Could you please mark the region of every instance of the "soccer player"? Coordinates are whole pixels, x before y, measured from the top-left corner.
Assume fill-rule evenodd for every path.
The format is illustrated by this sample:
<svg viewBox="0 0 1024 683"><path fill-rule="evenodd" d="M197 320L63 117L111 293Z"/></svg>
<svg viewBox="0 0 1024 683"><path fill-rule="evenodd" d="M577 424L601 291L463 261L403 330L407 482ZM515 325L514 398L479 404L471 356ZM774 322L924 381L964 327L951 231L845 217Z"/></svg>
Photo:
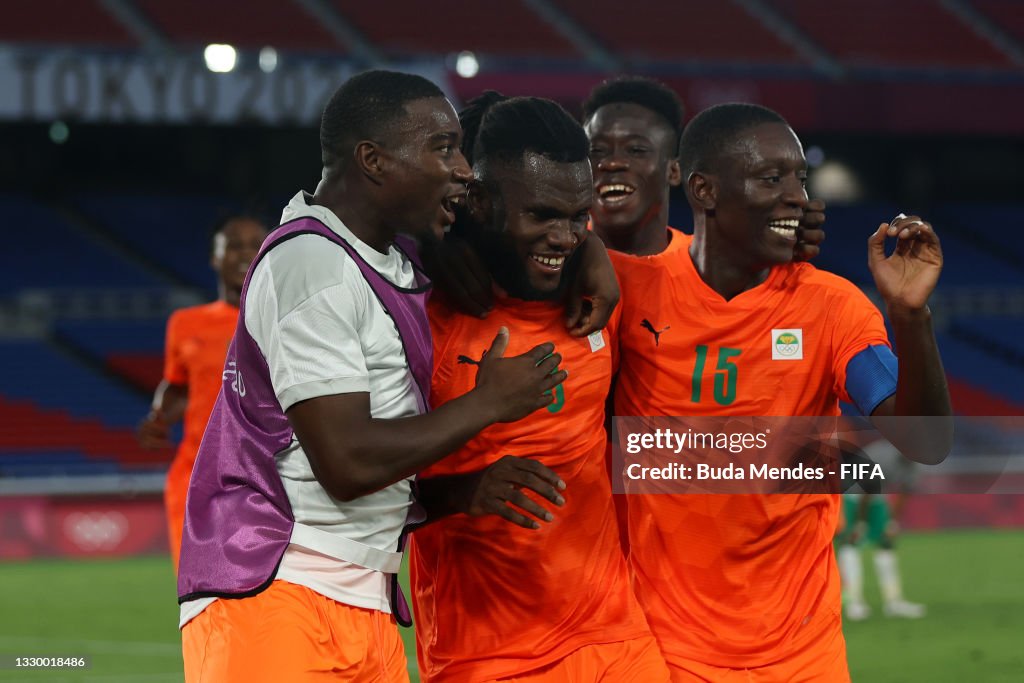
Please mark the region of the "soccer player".
<svg viewBox="0 0 1024 683"><path fill-rule="evenodd" d="M583 122L591 144L591 159L595 184L595 198L591 213L593 230L607 245L620 280L627 277L631 264L642 261L630 256L646 257L663 253L682 234L668 225L671 189L682 184L679 154L679 142L683 128L683 106L675 92L660 82L645 77L621 77L604 82L593 90L583 105ZM817 254L825 233L819 228L824 221L824 203L815 199L806 206L793 253L796 259L809 259ZM628 552L627 510L623 496L615 495L615 502L624 547ZM648 320L645 329L658 341L665 330L655 328Z"/></svg>
<svg viewBox="0 0 1024 683"><path fill-rule="evenodd" d="M265 226L253 217L241 215L227 217L214 230L212 241L211 266L218 276L218 300L212 303L182 309L172 314L167 325L164 377L155 392L151 411L139 427L139 443L146 448L168 447L169 428L184 417L184 434L168 472L164 496L172 560L177 572L185 510L186 492L202 436L219 391L226 353L237 323L239 299L247 270L267 234Z"/></svg>
<svg viewBox="0 0 1024 683"><path fill-rule="evenodd" d="M475 175L468 194L465 223L459 226L493 274L499 290L493 311L485 321L457 312L436 300L429 307L435 347L432 397L442 408L472 387L481 355L498 324L514 331L508 351L528 348L538 340L555 339L570 377L555 389L555 402L519 422L488 427L457 452L425 471L418 482L425 505L456 513L417 530L411 540L410 561L421 677L428 683L511 681L524 683L668 681L668 671L630 587L625 560L620 549L605 460L604 408L613 370L614 324L585 338L571 338L564 327L561 294L578 248L584 240L593 193L587 139L581 127L558 104L538 98L507 99L492 92L476 100L462 116ZM504 480L505 474L526 469L535 477L531 494ZM479 501L480 490L499 489L505 502L491 508ZM561 506L553 514L539 503L545 499Z"/></svg>
<svg viewBox="0 0 1024 683"><path fill-rule="evenodd" d="M871 611L865 600L861 551L865 543L874 546L873 561L883 602L883 614L888 617L915 619L924 617L927 609L924 605L906 600L903 594L903 584L895 545L899 534L899 515L909 491L913 488L917 464L906 460L886 439L877 439L864 446L862 451L869 461L880 464L886 473L886 487L899 487L891 494L848 493L843 496L843 513L845 523L837 537L837 560L841 577L844 617L854 622L870 617Z"/></svg>
<svg viewBox="0 0 1024 683"><path fill-rule="evenodd" d="M408 618L395 578L401 558L403 527L421 518L410 495L413 475L458 448L488 425L518 419L553 402L552 390L566 378L552 344L543 343L514 358L503 358L509 332L497 330L469 393L427 413L432 363L425 299L430 284L417 266L414 247L395 233L442 235L465 191L471 172L459 148L461 129L453 107L434 84L418 76L372 70L351 78L334 93L324 112L320 132L323 163L322 179L313 195L298 193L283 211L283 224L266 239L242 290L238 327L227 355L223 385L202 442L189 490L178 584L186 681L355 681L407 681L405 656L393 615Z"/></svg>
<svg viewBox="0 0 1024 683"><path fill-rule="evenodd" d="M800 222L809 207L804 184L808 167L799 140L780 115L757 105L729 104L708 108L689 123L680 141L680 170L695 221L692 238L674 232L663 251L618 264L623 293L620 331L621 365L615 398L616 415L836 416L840 399L853 403L912 458L933 463L945 457L951 441L951 421L936 429L897 434L884 416L950 416L950 401L926 303L942 267L942 253L933 227L916 217L901 216L880 225L868 241L869 265L893 327L902 362L893 356L880 313L852 283L793 260ZM839 508L839 495L628 495L630 558L636 592L677 682L753 676L762 681L848 681L840 616L839 581L831 545ZM775 355L776 338L784 333L796 348ZM897 237L896 251L886 257L885 241Z"/></svg>

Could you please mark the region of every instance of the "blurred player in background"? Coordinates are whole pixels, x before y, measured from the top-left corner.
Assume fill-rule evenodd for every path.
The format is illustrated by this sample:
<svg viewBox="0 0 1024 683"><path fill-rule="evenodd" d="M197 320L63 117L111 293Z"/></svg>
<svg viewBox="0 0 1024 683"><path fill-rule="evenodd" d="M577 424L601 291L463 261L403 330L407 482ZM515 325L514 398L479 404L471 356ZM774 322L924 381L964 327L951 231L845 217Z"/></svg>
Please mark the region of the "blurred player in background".
<svg viewBox="0 0 1024 683"><path fill-rule="evenodd" d="M865 415L950 415L949 397L926 302L941 272L942 257L935 231L919 218L902 216L879 226L869 240L869 262L877 287L886 303L904 361L897 366L879 312L851 282L792 261L810 205L804 187L807 167L800 142L781 116L760 106L733 104L704 110L687 127L680 142L680 170L694 216L694 236L661 232L661 252L617 259L622 289L621 366L615 397L615 414L643 416L696 415L839 415L839 399L853 401ZM636 591L677 682L756 674L761 681L848 681L840 616L839 584L832 547L839 509L838 495L766 496L628 495L630 556ZM937 462L949 451L949 430L919 431L899 442L905 453L925 462ZM774 360L773 331L790 329L801 353ZM627 174L598 161L597 186L627 185ZM899 238L895 253L887 257L883 246L890 237Z"/></svg>
<svg viewBox="0 0 1024 683"><path fill-rule="evenodd" d="M886 489L894 492L885 494L847 493L843 496L844 525L837 537L837 556L842 585L844 616L851 621L863 620L870 616L871 611L865 599L861 549L867 544L874 546L873 561L883 604L883 614L888 617L915 619L925 616L926 609L924 605L907 601L903 596L903 584L895 547L900 531L899 518L907 497L913 490L916 479L917 464L904 458L889 441L879 438L863 447L862 452L870 461L880 465L886 475Z"/></svg>
<svg viewBox="0 0 1024 683"><path fill-rule="evenodd" d="M220 222L213 231L211 249L211 266L218 277L218 300L212 303L182 309L172 314L167 325L163 378L155 392L151 411L139 427L139 443L146 448L170 447L169 432L172 426L184 417L184 434L169 469L164 495L172 560L177 572L185 512L185 502L190 476L204 431L221 386L226 353L237 323L239 301L247 270L267 234L266 226L258 219L245 215L232 215Z"/></svg>
<svg viewBox="0 0 1024 683"><path fill-rule="evenodd" d="M489 427L455 453L425 471L419 480L421 497L430 512L458 512L415 531L411 544L410 567L417 619L416 634L422 680L431 683L481 683L498 680L523 683L668 682L667 669L631 589L625 559L621 553L605 462L604 409L613 371L616 324L583 338L570 336L563 322L562 292L576 267L593 197L587 138L581 127L556 103L538 98L505 98L491 92L473 101L461 116L475 173L464 216L456 226L484 260L499 289L494 308L485 321L458 312L435 299L429 305L436 354L431 395L437 407L471 390L481 356L497 324L513 330L509 351L525 350L542 340L554 339L570 377L555 389L555 402L517 423ZM553 515L537 502L545 499L561 506Z"/></svg>

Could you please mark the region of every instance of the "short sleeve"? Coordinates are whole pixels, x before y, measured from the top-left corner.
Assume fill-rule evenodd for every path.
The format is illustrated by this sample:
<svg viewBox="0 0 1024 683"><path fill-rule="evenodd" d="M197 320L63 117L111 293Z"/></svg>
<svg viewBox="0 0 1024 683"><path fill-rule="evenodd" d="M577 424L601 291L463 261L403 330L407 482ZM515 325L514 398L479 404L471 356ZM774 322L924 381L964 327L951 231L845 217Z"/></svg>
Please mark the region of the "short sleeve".
<svg viewBox="0 0 1024 683"><path fill-rule="evenodd" d="M275 394L284 411L301 401L322 396L346 393L369 392L369 374L359 332L368 302L369 287L348 255L341 249L316 236L301 236L272 249L256 267L247 294L245 320L247 330L259 347L268 365Z"/></svg>
<svg viewBox="0 0 1024 683"><path fill-rule="evenodd" d="M852 359L871 347L883 347L892 356L891 349L883 318L880 312L868 298L850 283L847 288L837 293L837 299L831 308L833 319L833 368L835 380L834 390L841 400L856 403L849 391L848 371Z"/></svg>
<svg viewBox="0 0 1024 683"><path fill-rule="evenodd" d="M187 368L184 362L182 346L186 332L183 328L185 327L185 319L182 311L177 311L169 317L166 331L163 379L170 384L181 385L188 385L188 375Z"/></svg>

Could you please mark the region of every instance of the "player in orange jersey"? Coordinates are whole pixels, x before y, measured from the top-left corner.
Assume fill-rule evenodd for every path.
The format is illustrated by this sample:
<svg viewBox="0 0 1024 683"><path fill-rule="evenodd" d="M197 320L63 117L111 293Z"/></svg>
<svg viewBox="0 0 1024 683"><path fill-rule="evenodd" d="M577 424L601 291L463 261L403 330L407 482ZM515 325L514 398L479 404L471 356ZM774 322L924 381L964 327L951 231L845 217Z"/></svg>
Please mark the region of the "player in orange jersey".
<svg viewBox="0 0 1024 683"><path fill-rule="evenodd" d="M484 259L500 290L486 321L461 314L434 299L429 307L435 348L432 396L436 407L472 389L481 356L499 325L512 329L510 350L552 338L569 374L551 405L519 422L490 426L452 455L429 468L420 478L421 498L430 511L458 512L414 532L410 558L421 677L429 683L512 681L524 683L668 682L668 672L630 586L621 550L605 465L604 407L613 371L615 324L582 339L566 332L559 297L578 246L585 240L593 187L583 129L555 103L535 98L504 99L492 93L476 100L462 118L476 179L470 186L463 233ZM559 506L553 515L539 503L545 499Z"/></svg>
<svg viewBox="0 0 1024 683"><path fill-rule="evenodd" d="M237 323L239 297L247 270L267 234L265 226L258 220L249 216L238 215L227 218L215 228L212 239L211 266L218 276L218 300L211 303L182 309L172 314L167 325L164 377L155 393L151 410L139 428L139 441L145 448L169 447L169 428L184 417L184 434L168 473L165 495L171 553L177 570L185 510L186 494L195 458L209 417L221 386L226 353Z"/></svg>
<svg viewBox="0 0 1024 683"><path fill-rule="evenodd" d="M894 415L950 416L949 398L926 303L941 270L942 254L933 228L919 218L902 216L879 227L869 240L869 264L887 309L904 362L898 364L890 348L881 315L859 290L847 281L793 260L801 225L810 207L804 186L806 163L799 140L779 114L755 105L724 105L702 112L687 127L680 142L680 172L694 215L694 237L659 230L664 242L648 256L615 258L622 288L621 367L615 399L616 415L835 416L842 398L875 418ZM676 680L848 681L840 619L838 576L831 547L839 506L838 495L638 495L629 497L630 561L638 596ZM908 456L927 462L947 454L952 434L946 421L939 430L894 435ZM896 252L886 258L885 240L898 237ZM878 424L885 433L893 422Z"/></svg>

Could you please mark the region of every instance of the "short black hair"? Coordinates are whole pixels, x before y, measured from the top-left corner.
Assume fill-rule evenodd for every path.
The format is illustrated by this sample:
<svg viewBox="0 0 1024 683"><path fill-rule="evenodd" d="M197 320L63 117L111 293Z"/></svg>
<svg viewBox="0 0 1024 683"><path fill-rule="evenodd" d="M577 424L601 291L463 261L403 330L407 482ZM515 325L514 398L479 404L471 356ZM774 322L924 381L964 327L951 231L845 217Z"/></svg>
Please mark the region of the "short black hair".
<svg viewBox="0 0 1024 683"><path fill-rule="evenodd" d="M262 226L265 231L269 231L267 222L265 218L261 216L259 211L255 209L247 209L240 212L218 211L217 215L208 232L208 241L211 257L216 253L216 240L218 235L224 232L228 225L237 220L252 221Z"/></svg>
<svg viewBox="0 0 1024 683"><path fill-rule="evenodd" d="M581 125L560 105L550 100L536 97L519 97L507 98L492 90L470 102L460 115L465 135L464 148L472 151L466 157L475 167L482 163L520 163L526 153L533 153L558 163L573 163L587 160L589 156L589 141Z"/></svg>
<svg viewBox="0 0 1024 683"><path fill-rule="evenodd" d="M648 109L661 116L673 131L673 153L678 154L679 143L683 128L683 121L685 112L682 102L674 90L659 81L645 77L629 76L604 81L593 89L583 104L583 121L587 121L603 106L615 103L634 104Z"/></svg>
<svg viewBox="0 0 1024 683"><path fill-rule="evenodd" d="M371 70L352 77L339 87L332 96L324 110L321 122L320 135L323 162L326 167L338 160L344 167L356 143L361 140L379 140L390 132L391 126L406 113L405 105L410 102L425 98L446 97L441 89L434 83L418 75L382 70Z"/></svg>
<svg viewBox="0 0 1024 683"><path fill-rule="evenodd" d="M763 106L746 103L727 103L713 106L697 114L685 128L680 141L680 151L684 180L696 171L715 171L724 153L734 142L741 133L755 126L772 123L788 124L780 114Z"/></svg>

